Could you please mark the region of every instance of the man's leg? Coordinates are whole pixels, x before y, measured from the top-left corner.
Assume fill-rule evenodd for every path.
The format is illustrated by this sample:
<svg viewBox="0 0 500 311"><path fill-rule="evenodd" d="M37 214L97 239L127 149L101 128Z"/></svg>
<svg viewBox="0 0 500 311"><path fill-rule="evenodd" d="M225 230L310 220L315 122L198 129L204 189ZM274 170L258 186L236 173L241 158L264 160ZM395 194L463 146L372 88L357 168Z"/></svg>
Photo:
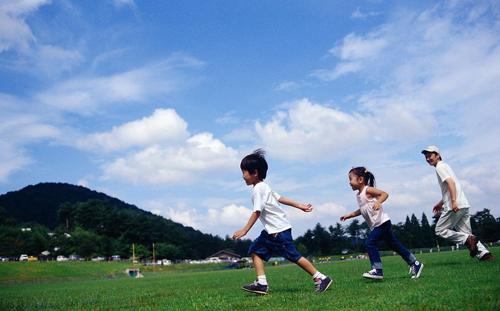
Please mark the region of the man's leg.
<svg viewBox="0 0 500 311"><path fill-rule="evenodd" d="M449 240L455 243L461 244L465 244L470 233L468 233L452 230L462 218L465 213L464 209L460 209L458 212L448 211L443 213L439 219L436 225L435 231L436 235Z"/></svg>
<svg viewBox="0 0 500 311"><path fill-rule="evenodd" d="M462 209L464 212L464 214L457 223L456 226L456 230L460 232L462 232L469 235L469 236L473 236L471 228L470 219L469 209L467 207L466 209ZM489 256L486 254L490 254L489 250L478 240L477 241L477 254L475 254L476 259L481 259L485 256Z"/></svg>

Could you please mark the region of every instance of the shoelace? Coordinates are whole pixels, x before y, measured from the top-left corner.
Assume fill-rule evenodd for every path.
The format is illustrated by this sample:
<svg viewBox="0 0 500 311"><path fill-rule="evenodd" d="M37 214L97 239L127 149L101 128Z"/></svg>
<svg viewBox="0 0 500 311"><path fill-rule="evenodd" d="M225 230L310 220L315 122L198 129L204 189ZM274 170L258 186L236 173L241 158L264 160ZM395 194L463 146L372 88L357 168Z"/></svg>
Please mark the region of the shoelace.
<svg viewBox="0 0 500 311"><path fill-rule="evenodd" d="M315 280L315 290L318 291L319 291L322 283L322 280L319 278Z"/></svg>

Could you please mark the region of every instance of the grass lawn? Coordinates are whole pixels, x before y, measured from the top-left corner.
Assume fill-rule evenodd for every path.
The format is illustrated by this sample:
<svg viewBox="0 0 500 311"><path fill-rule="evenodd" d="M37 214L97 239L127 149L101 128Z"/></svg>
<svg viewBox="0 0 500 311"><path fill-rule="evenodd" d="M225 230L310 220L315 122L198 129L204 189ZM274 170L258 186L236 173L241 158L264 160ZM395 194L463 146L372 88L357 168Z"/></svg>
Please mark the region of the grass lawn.
<svg viewBox="0 0 500 311"><path fill-rule="evenodd" d="M253 270L188 271L188 267L169 268L165 271L146 271L141 279L128 278L122 271L130 265L122 263L0 263L0 310L218 310L422 310L500 310L500 247L491 249L498 259L492 262L480 262L470 259L466 251L448 252L416 255L425 265L421 278L412 280L408 274L408 268L402 259L396 256L383 257L385 279L381 281L364 280L360 275L369 269L369 260L344 261L317 265L320 271L333 277L334 283L327 292L319 295L314 293L313 284L308 275L295 265L287 265L265 268L270 286L270 295L258 296L241 291L240 286L255 279Z"/></svg>

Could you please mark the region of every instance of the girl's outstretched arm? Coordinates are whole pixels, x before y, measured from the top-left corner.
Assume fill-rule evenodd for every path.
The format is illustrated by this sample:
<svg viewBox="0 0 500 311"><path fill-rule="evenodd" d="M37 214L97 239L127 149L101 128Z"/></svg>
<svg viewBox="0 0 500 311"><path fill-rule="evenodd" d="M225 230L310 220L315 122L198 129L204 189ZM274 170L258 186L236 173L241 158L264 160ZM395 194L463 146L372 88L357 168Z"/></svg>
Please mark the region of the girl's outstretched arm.
<svg viewBox="0 0 500 311"><path fill-rule="evenodd" d="M339 218L341 219L339 220L344 221L351 218L356 217L360 215L361 215L360 209L357 210L349 214L344 215Z"/></svg>
<svg viewBox="0 0 500 311"><path fill-rule="evenodd" d="M279 200L278 201L279 203L297 208L305 212L310 212L314 209L313 208L311 204L306 204L300 203L288 198L281 196Z"/></svg>
<svg viewBox="0 0 500 311"><path fill-rule="evenodd" d="M376 201L374 205L374 210L379 210L382 204L382 203L386 201L389 195L385 192L379 189L372 187L368 187L366 191L367 194L371 196L376 198Z"/></svg>

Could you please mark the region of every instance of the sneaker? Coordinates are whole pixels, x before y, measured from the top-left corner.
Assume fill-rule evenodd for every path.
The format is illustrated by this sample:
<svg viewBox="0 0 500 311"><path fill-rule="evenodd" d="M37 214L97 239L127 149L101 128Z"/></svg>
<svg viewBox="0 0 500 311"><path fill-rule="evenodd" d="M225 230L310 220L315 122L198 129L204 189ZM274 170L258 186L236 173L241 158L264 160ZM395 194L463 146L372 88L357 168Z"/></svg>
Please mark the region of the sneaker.
<svg viewBox="0 0 500 311"><path fill-rule="evenodd" d="M362 275L364 278L375 279L383 279L383 274L381 270L380 272L375 269L373 269L367 272Z"/></svg>
<svg viewBox="0 0 500 311"><path fill-rule="evenodd" d="M492 261L494 258L494 256L489 252L486 253L478 260L483 261Z"/></svg>
<svg viewBox="0 0 500 311"><path fill-rule="evenodd" d="M411 275L412 275L411 277L412 279L419 278L420 275L422 271L424 266L422 262L417 261L410 267Z"/></svg>
<svg viewBox="0 0 500 311"><path fill-rule="evenodd" d="M261 295L266 295L268 292L268 285L262 285L260 284L256 281L255 281L251 283L242 287L243 290L249 292Z"/></svg>
<svg viewBox="0 0 500 311"><path fill-rule="evenodd" d="M470 253L470 257L474 257L478 254L478 250L477 246L478 240L474 235L470 235L467 239L465 243L466 247L469 249Z"/></svg>
<svg viewBox="0 0 500 311"><path fill-rule="evenodd" d="M330 277L327 277L324 279L317 278L314 280L315 284L315 290L317 293L321 293L326 291L330 286L333 282L331 278Z"/></svg>

